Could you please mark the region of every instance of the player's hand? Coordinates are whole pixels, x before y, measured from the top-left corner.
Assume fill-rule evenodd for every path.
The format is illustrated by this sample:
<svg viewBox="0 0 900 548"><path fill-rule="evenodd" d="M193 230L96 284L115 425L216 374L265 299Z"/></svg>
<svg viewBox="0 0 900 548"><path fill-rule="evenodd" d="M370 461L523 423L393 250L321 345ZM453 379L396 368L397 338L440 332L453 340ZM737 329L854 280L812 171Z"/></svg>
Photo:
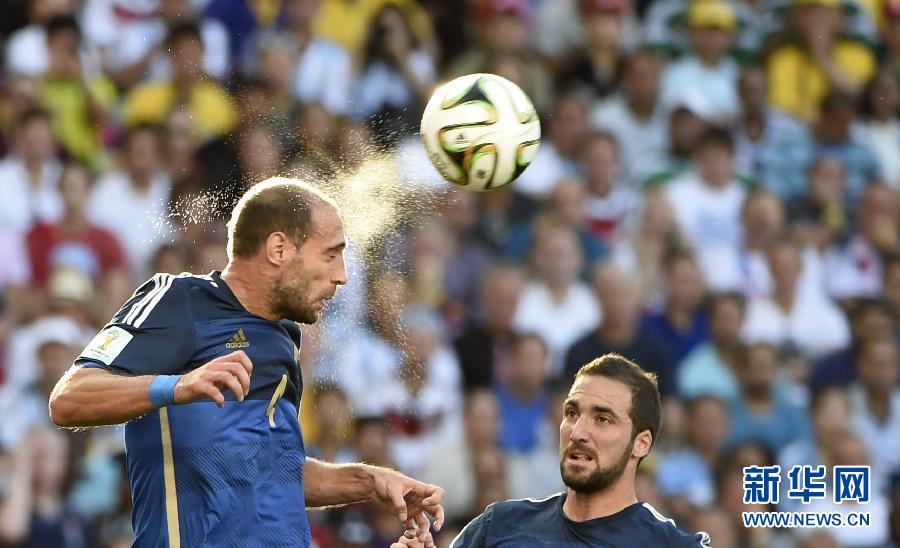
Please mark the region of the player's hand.
<svg viewBox="0 0 900 548"><path fill-rule="evenodd" d="M177 404L188 403L206 397L213 399L219 407L223 407L225 402L224 390L229 390L234 393L238 401L243 401L244 397L248 394L253 365L245 352L239 350L217 358L181 377L175 388L175 400Z"/></svg>
<svg viewBox="0 0 900 548"><path fill-rule="evenodd" d="M433 542L431 545L427 545L419 540L418 537L413 537L411 538L405 535L390 545L390 548L429 548L429 546L433 546Z"/></svg>
<svg viewBox="0 0 900 548"><path fill-rule="evenodd" d="M444 523L444 512L440 503L444 495L443 489L438 486L417 481L393 470L373 467L374 487L371 500L395 512L406 528L405 536L414 538L429 548L434 546L429 530L430 526L427 513L434 517L433 529L438 532Z"/></svg>

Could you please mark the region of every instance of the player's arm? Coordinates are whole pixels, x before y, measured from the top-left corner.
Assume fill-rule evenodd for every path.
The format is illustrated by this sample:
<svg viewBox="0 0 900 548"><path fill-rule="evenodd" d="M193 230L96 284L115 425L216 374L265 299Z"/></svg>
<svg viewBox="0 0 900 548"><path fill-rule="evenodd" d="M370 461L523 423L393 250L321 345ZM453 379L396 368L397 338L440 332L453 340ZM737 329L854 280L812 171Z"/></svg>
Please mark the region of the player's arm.
<svg viewBox="0 0 900 548"><path fill-rule="evenodd" d="M157 274L138 289L100 333L92 340L75 361L74 366L57 383L50 400L50 416L56 425L68 427L81 427L121 423L141 416L163 406L188 402L209 396L221 406L224 402L223 390L232 390L240 401L247 392L252 365L242 351L217 358L187 374L179 375L192 358L194 345L193 322L188 290L176 276Z"/></svg>
<svg viewBox="0 0 900 548"><path fill-rule="evenodd" d="M50 417L56 425L64 427L86 427L122 423L142 416L158 408L151 397L151 386L158 377L154 375L129 375L94 367L74 366L58 382L50 398ZM225 400L224 390L231 390L241 402L248 393L252 363L243 351L237 351L213 360L203 366L174 380L174 404L182 404L208 397L212 399L221 407Z"/></svg>
<svg viewBox="0 0 900 548"><path fill-rule="evenodd" d="M307 458L303 470L303 482L307 507L322 507L349 504L360 502L374 502L393 511L406 526L408 531L418 530L421 539L430 527L425 512L435 517L434 529L439 530L444 520L443 509L440 505L444 492L440 487L415 480L393 470L362 464L352 464L338 465Z"/></svg>

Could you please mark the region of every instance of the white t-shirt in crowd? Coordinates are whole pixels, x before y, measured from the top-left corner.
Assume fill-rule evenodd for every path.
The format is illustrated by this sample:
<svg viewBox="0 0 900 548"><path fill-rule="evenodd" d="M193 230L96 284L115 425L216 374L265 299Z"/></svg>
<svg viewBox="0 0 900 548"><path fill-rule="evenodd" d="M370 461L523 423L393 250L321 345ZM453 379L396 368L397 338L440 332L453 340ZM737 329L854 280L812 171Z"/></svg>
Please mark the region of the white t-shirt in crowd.
<svg viewBox="0 0 900 548"><path fill-rule="evenodd" d="M0 229L22 234L26 233L35 221L54 223L60 219L63 213L63 204L58 188L58 184L61 173L61 165L55 160L46 161L41 168L41 177L36 188L32 186L23 161L17 156L11 155L0 161L0 179L4 191L3 198L0 202Z"/></svg>
<svg viewBox="0 0 900 548"><path fill-rule="evenodd" d="M815 298L798 293L789 312L784 311L770 298L762 298L752 299L748 305L744 324L742 328L742 338L749 343L762 342L777 345L792 343L808 358L817 358L846 347L850 344L851 333L848 323L843 313L833 302L826 298Z"/></svg>
<svg viewBox="0 0 900 548"><path fill-rule="evenodd" d="M146 192L141 192L134 187L128 174L120 170L108 174L99 180L92 191L88 207L88 217L90 221L119 235L133 274L140 280L147 276L153 254L164 242L162 236L168 229L168 205L171 189L171 182L169 176L161 172L154 175Z"/></svg>
<svg viewBox="0 0 900 548"><path fill-rule="evenodd" d="M724 59L715 67L707 67L696 56L688 56L668 66L663 75L661 87L663 105L669 112L688 99L686 93L698 94L700 101L694 101L703 105L703 112L696 113L704 119L724 124L736 118L740 110L736 84L739 76L739 68L736 62L729 58Z"/></svg>
<svg viewBox="0 0 900 548"><path fill-rule="evenodd" d="M734 250L740 245L742 232L740 216L746 192L743 186L735 180L720 188L715 188L704 183L695 172L689 171L669 184L665 190L665 195L671 206L682 233L698 252L709 250L721 245Z"/></svg>
<svg viewBox="0 0 900 548"><path fill-rule="evenodd" d="M521 294L513 319L513 328L518 332L533 332L542 337L549 347L551 357L550 376L560 374L565 353L573 342L598 326L601 318L600 307L593 293L585 283L577 282L572 285L561 302L556 302L547 286L538 280L527 283Z"/></svg>
<svg viewBox="0 0 900 548"><path fill-rule="evenodd" d="M303 103L319 102L333 115L343 115L348 112L353 71L350 55L339 45L327 39L315 38L299 56L297 63L294 86L294 96Z"/></svg>
<svg viewBox="0 0 900 548"><path fill-rule="evenodd" d="M629 183L638 184L650 175L662 169L666 164L667 153L669 144L668 129L668 117L661 105L647 120L638 118L629 108L624 97L615 96L597 104L590 113L590 122L592 127L607 131L616 137L621 153L621 165L625 171L624 176Z"/></svg>

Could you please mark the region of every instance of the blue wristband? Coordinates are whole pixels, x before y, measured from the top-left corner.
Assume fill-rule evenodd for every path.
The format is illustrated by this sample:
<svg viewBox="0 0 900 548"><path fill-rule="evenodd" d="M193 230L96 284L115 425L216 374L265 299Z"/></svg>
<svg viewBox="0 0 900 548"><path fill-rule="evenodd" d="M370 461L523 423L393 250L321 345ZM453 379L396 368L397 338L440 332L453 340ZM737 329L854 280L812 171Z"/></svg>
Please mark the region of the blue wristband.
<svg viewBox="0 0 900 548"><path fill-rule="evenodd" d="M182 376L176 375L157 375L153 380L149 388L149 398L151 403L155 409L175 404L175 387Z"/></svg>

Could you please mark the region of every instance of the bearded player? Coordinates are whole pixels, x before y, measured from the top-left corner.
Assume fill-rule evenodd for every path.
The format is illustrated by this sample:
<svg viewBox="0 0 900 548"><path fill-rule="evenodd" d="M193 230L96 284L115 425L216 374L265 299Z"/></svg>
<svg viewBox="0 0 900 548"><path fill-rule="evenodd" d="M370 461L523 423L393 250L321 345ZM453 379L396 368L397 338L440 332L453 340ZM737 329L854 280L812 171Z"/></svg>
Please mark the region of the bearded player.
<svg viewBox="0 0 900 548"><path fill-rule="evenodd" d="M302 386L299 364L300 332L296 322L314 323L339 286L348 281L342 254L345 246L343 224L335 202L314 188L294 180L274 179L255 186L240 199L229 222L228 247L229 262L224 271L202 276L157 274L140 288L77 358L72 369L58 382L50 401L51 418L58 426L79 427L125 423L127 468L133 496L134 546L143 548L223 546L254 548L311 546L312 541L306 508L370 501L392 510L406 525L408 534L431 544L427 512L434 516L437 529L444 518L440 503L444 491L391 470L362 464L334 465L306 457L298 416Z"/></svg>
<svg viewBox="0 0 900 548"><path fill-rule="evenodd" d="M564 405L564 417L560 427L560 472L567 491L542 500L513 500L491 504L485 511L466 526L452 543L450 548L522 548L557 546L650 547L708 547L710 540L706 533L688 534L678 529L672 520L664 517L648 504L639 502L635 492L635 475L639 463L650 451L659 431L661 408L660 397L655 376L618 354L607 354L583 366L578 372ZM422 541L412 538L402 538L392 548L419 546Z"/></svg>

